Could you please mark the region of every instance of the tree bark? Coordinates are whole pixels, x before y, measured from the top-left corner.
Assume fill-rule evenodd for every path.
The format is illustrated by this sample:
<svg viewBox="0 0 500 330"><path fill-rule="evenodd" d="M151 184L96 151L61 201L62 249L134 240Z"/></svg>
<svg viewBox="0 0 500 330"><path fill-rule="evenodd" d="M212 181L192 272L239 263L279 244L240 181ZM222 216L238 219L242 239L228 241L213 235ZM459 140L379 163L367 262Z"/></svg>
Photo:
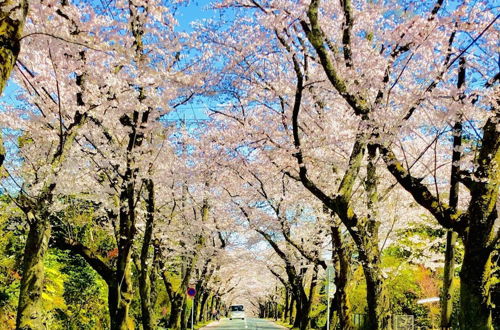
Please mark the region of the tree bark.
<svg viewBox="0 0 500 330"><path fill-rule="evenodd" d="M452 325L452 320L451 318L453 310L453 289L454 269L455 261L454 263L455 253L455 246L458 234L452 230L446 230L446 245L444 266L443 277L443 286L440 299L441 313L441 318L440 327L443 329L450 329Z"/></svg>
<svg viewBox="0 0 500 330"><path fill-rule="evenodd" d="M146 203L146 207L147 211L146 216L146 226L141 250L140 261L139 288L141 301L141 319L144 330L154 329L155 325L153 312L151 302L151 283L150 281L151 265L149 254L153 232L154 222L155 203L154 194L154 182L150 179L146 179L144 183L147 194Z"/></svg>
<svg viewBox="0 0 500 330"><path fill-rule="evenodd" d="M206 311L205 313L206 308L206 304L208 299L210 295L210 293L205 290L204 291L201 296L200 309L198 321L201 322L206 320Z"/></svg>
<svg viewBox="0 0 500 330"><path fill-rule="evenodd" d="M168 323L168 327L174 329L180 329L181 325L181 319L180 321L181 311L184 306L184 295L179 294L179 293L174 291L172 285L169 280L167 275L168 275L166 270L162 270L161 274L170 302L170 311ZM160 268L164 269L165 266L161 259L160 262Z"/></svg>
<svg viewBox="0 0 500 330"><path fill-rule="evenodd" d="M9 0L1 2L0 6L0 95L1 95L6 85L21 48L19 40L20 40L24 26L25 21L28 11L28 0Z"/></svg>
<svg viewBox="0 0 500 330"><path fill-rule="evenodd" d="M288 318L289 308L289 291L286 287L285 289L285 293L284 306L283 320L285 323Z"/></svg>
<svg viewBox="0 0 500 330"><path fill-rule="evenodd" d="M349 282L351 273L350 258L346 244L342 239L340 229L337 225L336 227L331 227L331 233L334 258L338 272L335 277L335 284L337 288L333 301L332 307L336 310L341 329L345 330L349 330L353 329L353 324L351 314L351 308L347 293L347 286Z"/></svg>
<svg viewBox="0 0 500 330"><path fill-rule="evenodd" d="M471 186L471 198L466 219L469 226L468 230L461 232L464 244L464 258L460 276L461 281L460 298L461 302L460 313L460 327L464 329L493 330L492 317L492 306L490 296L490 288L492 280L492 255L499 241L499 231L495 227L495 222L498 221L497 206L500 181L500 173L498 169L500 165L500 127L498 123L500 119L500 112L497 108L496 116L489 119L485 125L483 131L482 147L477 158L477 167L475 174L478 181Z"/></svg>
<svg viewBox="0 0 500 330"><path fill-rule="evenodd" d="M56 182L54 178L59 174L60 167L65 160L80 128L85 124L88 118L86 113L81 113L77 111L74 116L73 122L68 125L62 140L63 142L59 144L49 162L51 166L53 178L46 181L42 190L36 197L32 196L29 198L22 194L20 195L19 200L20 207L27 216L29 225L29 231L25 248L25 252L23 264L23 276L21 283L16 322L18 328L30 329L33 324L35 327L42 326L40 315L42 311L40 307L41 301L40 301L43 288L44 272L43 261L47 250L51 232L50 216L49 205L51 205L53 200L53 193L56 187Z"/></svg>
<svg viewBox="0 0 500 330"><path fill-rule="evenodd" d="M311 311L312 303L314 299L316 292L317 281L318 265L315 265L313 270L313 274L311 278L311 282L309 286L309 295L304 303L304 304L302 312L305 316L301 324L301 330L305 330L308 328L310 320L309 316Z"/></svg>
<svg viewBox="0 0 500 330"><path fill-rule="evenodd" d="M303 322L302 305L301 298L297 295L295 299L295 310L293 326L295 328L300 328L300 327Z"/></svg>
<svg viewBox="0 0 500 330"><path fill-rule="evenodd" d="M10 76L20 50L20 44L19 39L21 38L24 25L28 10L28 0L15 1L11 0L0 3L0 95L2 94L5 87ZM2 166L6 155L3 143L2 133L0 131L0 167ZM17 6L12 6L14 2L18 2Z"/></svg>
<svg viewBox="0 0 500 330"><path fill-rule="evenodd" d="M367 287L367 296L369 323L373 329L389 329L391 325L389 320L387 300L385 296L382 276L380 270L380 252L378 248L378 231L379 223L377 219L377 205L378 201L375 158L377 147L373 145L366 145L367 134L361 130L363 126L359 126L359 131L351 151L348 167L345 172L335 197L329 196L312 181L308 178L308 169L301 151L301 141L299 133L299 117L303 87L303 73L296 68L297 80L297 85L292 117L292 122L294 145L298 151L294 155L297 161L300 182L329 209L336 214L347 228L357 247L364 270ZM366 189L369 214L367 219L358 217L351 204L351 198L355 181L360 169L366 148L368 151L368 157ZM312 1L308 15L312 21L318 19L310 16L317 15L317 6L320 1ZM314 42L311 39L313 31L309 31L308 37L314 46ZM362 123L366 124L366 117ZM313 24L317 25L317 21Z"/></svg>
<svg viewBox="0 0 500 330"><path fill-rule="evenodd" d="M113 329L118 329L116 316L115 317L118 305L118 301L119 291L117 284L114 280L108 284L108 309L110 320L110 328Z"/></svg>
<svg viewBox="0 0 500 330"><path fill-rule="evenodd" d="M307 308L309 301L308 303L308 298L304 289L301 276L295 275L292 274L292 278L291 282L295 283L292 286L293 290L297 292L296 299L296 313L294 322L294 326L301 329L305 329L309 322L309 311L311 311Z"/></svg>
<svg viewBox="0 0 500 330"><path fill-rule="evenodd" d="M366 184L368 216L363 233L361 238L363 243L359 245L361 248L360 257L364 272L367 286L368 319L371 329L381 329L388 330L392 328L390 317L390 307L380 267L381 260L380 255L378 234L380 223L378 220L378 183L375 163L377 154L377 146L369 143L367 147L368 155Z"/></svg>
<svg viewBox="0 0 500 330"><path fill-rule="evenodd" d="M120 222L116 276L115 280L117 284L118 292L118 303L115 316L116 320L116 329L133 329L133 324L129 317L129 311L133 296L133 286L131 270L131 263L132 247L135 234L135 187L132 176L132 167L129 162L126 175L121 189L120 198L120 213L119 218Z"/></svg>
<svg viewBox="0 0 500 330"><path fill-rule="evenodd" d="M20 292L16 323L16 329L41 329L45 328L43 309L41 303L41 297L44 285L44 258L47 251L51 232L50 224L47 216L42 219L37 219L29 213L30 220L29 231L24 251L22 268L23 272L20 287Z"/></svg>
<svg viewBox="0 0 500 330"><path fill-rule="evenodd" d="M369 329L391 329L390 316L390 308L387 295L384 286L379 265L372 261L372 263L368 262L363 266L364 273L366 278L367 290L368 316Z"/></svg>
<svg viewBox="0 0 500 330"><path fill-rule="evenodd" d="M458 234L452 230L448 230L446 234L446 246L443 277L443 287L440 298L441 314L441 329L448 329L452 326L453 292L453 286L455 258L455 245ZM449 206L456 210L458 205L460 168L461 152L460 148L462 143L462 124L461 117L459 114L453 128L453 140L452 163L450 179L450 185ZM462 87L465 83L465 60L461 57L457 83L457 88L463 91ZM459 99L463 100L463 92Z"/></svg>
<svg viewBox="0 0 500 330"><path fill-rule="evenodd" d="M492 309L490 297L491 274L492 270L491 257L491 251L480 246L481 238L477 239L470 238L466 244L463 264L460 276L460 298L461 302L460 313L460 328L463 330L469 329L486 330L493 330L492 319Z"/></svg>
<svg viewBox="0 0 500 330"><path fill-rule="evenodd" d="M181 327L181 312L184 308L184 299L181 297L175 297L177 298L172 301L171 302L171 310L169 320L169 327L173 329L180 329Z"/></svg>

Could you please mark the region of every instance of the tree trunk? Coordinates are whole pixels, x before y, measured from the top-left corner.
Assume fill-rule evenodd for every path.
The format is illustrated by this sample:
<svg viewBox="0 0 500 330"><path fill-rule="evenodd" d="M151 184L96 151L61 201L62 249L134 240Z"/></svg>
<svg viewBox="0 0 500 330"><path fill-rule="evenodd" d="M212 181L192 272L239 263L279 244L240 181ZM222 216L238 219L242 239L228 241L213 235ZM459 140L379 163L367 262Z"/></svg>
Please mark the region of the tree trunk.
<svg viewBox="0 0 500 330"><path fill-rule="evenodd" d="M200 309L199 318L199 322L205 321L206 319L205 314L206 304L209 297L210 293L206 291L204 291L201 296Z"/></svg>
<svg viewBox="0 0 500 330"><path fill-rule="evenodd" d="M455 245L458 234L452 230L448 230L447 233L443 280L443 288L441 294L440 304L441 308L441 329L447 329L451 328L452 324L451 318L453 305L453 285L455 258ZM450 185L449 206L456 211L458 205L460 168L462 136L462 126L461 117L459 114L453 128L453 142L452 161L450 181ZM463 92L462 88L465 82L465 59L461 57L457 83L457 88ZM460 98L462 100L464 96L462 92Z"/></svg>
<svg viewBox="0 0 500 330"><path fill-rule="evenodd" d="M139 287L141 302L141 317L143 328L145 330L149 330L154 329L155 322L151 304L151 284L150 279L151 263L148 263L149 259L149 250L151 243L153 230L155 206L154 193L154 183L150 178L144 181L147 194L146 205L147 210L146 221L146 226L143 241L141 252L140 261Z"/></svg>
<svg viewBox="0 0 500 330"><path fill-rule="evenodd" d="M51 232L48 216L38 220L29 213L30 222L29 231L24 251L22 268L23 272L21 281L16 324L16 329L45 329L43 310L41 303L41 297L44 285L44 258L47 251Z"/></svg>
<svg viewBox="0 0 500 330"><path fill-rule="evenodd" d="M133 296L133 283L131 273L131 258L133 241L135 236L135 197L134 184L131 175L131 166L129 166L127 177L122 188L120 199L120 235L118 245L118 255L116 275L116 279L118 290L118 303L116 313L116 329L133 329L133 323L129 318L129 311Z"/></svg>
<svg viewBox="0 0 500 330"><path fill-rule="evenodd" d="M290 324L294 324L295 322L294 314L295 316L296 314L296 307L295 308L294 310L294 306L296 306L296 305L296 300L295 295L292 290L291 294L290 307L289 315L289 319L288 323Z"/></svg>
<svg viewBox="0 0 500 330"><path fill-rule="evenodd" d="M176 329L180 329L181 327L181 312L183 308L184 304L184 299L180 296L176 296L171 302L171 309L169 319L169 328Z"/></svg>
<svg viewBox="0 0 500 330"><path fill-rule="evenodd" d="M190 324L190 315L192 306L188 310L186 301L184 299L184 302L183 307L181 311L181 315L180 320L181 318L181 324L180 328L181 330L185 330L188 329L188 324Z"/></svg>
<svg viewBox="0 0 500 330"><path fill-rule="evenodd" d="M341 329L346 330L353 329L353 324L351 316L351 308L347 293L347 286L349 282L351 273L350 260L350 255L346 246L346 244L342 239L340 229L338 226L331 227L331 231L334 259L337 263L335 268L339 270L335 277L335 284L337 288L332 305L336 310Z"/></svg>
<svg viewBox="0 0 500 330"><path fill-rule="evenodd" d="M386 293L383 284L379 265L373 265L373 267L363 265L365 277L366 277L367 289L368 316L370 329L391 329L390 316L389 312L390 310Z"/></svg>
<svg viewBox="0 0 500 330"><path fill-rule="evenodd" d="M121 262L119 259L119 263L117 272L118 290L119 298L117 307L116 312L116 329L122 330L127 329L133 329L133 322L129 319L129 315L130 305L132 301L133 296L133 292L131 272L131 255L129 254L124 256L123 256Z"/></svg>
<svg viewBox="0 0 500 330"><path fill-rule="evenodd" d="M20 50L20 40L28 10L28 0L9 0L1 2L0 6L0 40L2 40L0 47L0 94L2 93L6 85ZM18 4L15 6L12 4Z"/></svg>
<svg viewBox="0 0 500 330"><path fill-rule="evenodd" d="M388 298L383 281L380 265L380 255L378 247L378 223L373 221L369 221L366 230L369 234L365 233L360 235L356 232L350 232L356 244L363 270L367 287L368 324L370 329L377 330L388 330L392 328L390 320L390 307ZM360 228L359 231L363 231L366 229Z"/></svg>
<svg viewBox="0 0 500 330"><path fill-rule="evenodd" d="M450 329L452 325L452 321L451 319L453 308L453 286L454 270L455 246L457 237L457 233L452 230L448 230L446 236L446 246L444 266L443 279L443 286L440 299L441 313L441 318L440 327L443 329Z"/></svg>
<svg viewBox="0 0 500 330"><path fill-rule="evenodd" d="M318 265L315 265L314 268L309 289L309 297L304 301L304 305L303 310L302 312L304 316L301 323L301 330L305 330L307 329L309 325L310 317L309 317L311 309L312 303L316 293L317 279Z"/></svg>
<svg viewBox="0 0 500 330"><path fill-rule="evenodd" d="M286 287L285 289L285 293L284 306L283 320L285 323L288 318L289 308L289 291Z"/></svg>
<svg viewBox="0 0 500 330"><path fill-rule="evenodd" d="M169 327L173 329L185 329L187 321L186 318L186 300L185 295L191 275L192 270L191 265L187 265L183 264L182 272L183 276L182 281L177 291L173 291L172 285L169 281L166 270L162 271L162 276L171 304L171 310L169 318ZM162 269L166 267L160 258L159 262Z"/></svg>
<svg viewBox="0 0 500 330"><path fill-rule="evenodd" d="M108 284L108 306L110 321L110 325L111 329L118 329L116 315L116 313L118 305L118 296L119 294L117 284L114 280Z"/></svg>
<svg viewBox="0 0 500 330"><path fill-rule="evenodd" d="M208 307L209 317L210 320L213 320L213 312L215 309L215 292L211 297L209 305L206 307Z"/></svg>
<svg viewBox="0 0 500 330"><path fill-rule="evenodd" d="M492 306L490 296L490 288L492 280L492 254L498 243L499 233L494 224L498 222L497 204L500 181L500 172L498 168L500 164L500 128L498 124L500 120L500 113L497 108L496 117L489 118L483 129L483 136L481 149L477 158L477 168L475 172L476 180L470 189L471 198L467 212L467 222L469 226L468 230L463 231L462 236L464 244L464 258L460 276L461 281L460 296L461 305L460 310L460 328L465 329L492 330Z"/></svg>
<svg viewBox="0 0 500 330"><path fill-rule="evenodd" d="M300 326L302 323L302 316L303 318L301 304L300 299L298 296L298 291L297 294L295 298L295 312L293 326L295 328L300 328Z"/></svg>
<svg viewBox="0 0 500 330"><path fill-rule="evenodd" d="M490 298L490 290L492 270L491 255L491 249L484 248L484 238L479 235L474 235L475 231L471 230L468 238L465 242L464 257L463 263L460 275L460 299L461 303L460 312L460 328L464 330L468 329L489 330L493 330L492 319L492 308Z"/></svg>
<svg viewBox="0 0 500 330"><path fill-rule="evenodd" d="M380 253L378 245L378 232L380 224L378 220L378 183L376 169L377 146L369 143L367 147L368 155L366 185L368 216L365 226L361 231L361 241L358 247L360 254L360 258L363 268L367 286L367 294L368 314L370 329L381 329L388 330L392 328L390 320L390 310L389 301L386 293L380 266Z"/></svg>

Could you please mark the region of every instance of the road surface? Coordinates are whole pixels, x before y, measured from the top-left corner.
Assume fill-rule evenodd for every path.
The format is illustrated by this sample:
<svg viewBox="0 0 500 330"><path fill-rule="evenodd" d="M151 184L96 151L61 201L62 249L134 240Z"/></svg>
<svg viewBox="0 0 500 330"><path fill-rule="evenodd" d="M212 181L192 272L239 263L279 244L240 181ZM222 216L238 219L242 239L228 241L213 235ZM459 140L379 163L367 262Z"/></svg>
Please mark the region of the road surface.
<svg viewBox="0 0 500 330"><path fill-rule="evenodd" d="M225 318L218 321L200 329L201 330L231 330L244 329L253 330L282 329L286 328L277 325L268 320L252 318L248 318L244 320L235 319L231 320Z"/></svg>

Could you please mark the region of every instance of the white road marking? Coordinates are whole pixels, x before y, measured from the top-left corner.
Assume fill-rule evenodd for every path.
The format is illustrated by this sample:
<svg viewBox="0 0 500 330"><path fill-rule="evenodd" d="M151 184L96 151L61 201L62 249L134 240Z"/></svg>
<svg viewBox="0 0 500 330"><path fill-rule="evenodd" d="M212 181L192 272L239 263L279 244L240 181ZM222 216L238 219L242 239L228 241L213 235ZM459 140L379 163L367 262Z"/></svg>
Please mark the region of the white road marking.
<svg viewBox="0 0 500 330"><path fill-rule="evenodd" d="M246 318L244 319L245 325L245 329L249 328L248 327L247 323L247 319Z"/></svg>

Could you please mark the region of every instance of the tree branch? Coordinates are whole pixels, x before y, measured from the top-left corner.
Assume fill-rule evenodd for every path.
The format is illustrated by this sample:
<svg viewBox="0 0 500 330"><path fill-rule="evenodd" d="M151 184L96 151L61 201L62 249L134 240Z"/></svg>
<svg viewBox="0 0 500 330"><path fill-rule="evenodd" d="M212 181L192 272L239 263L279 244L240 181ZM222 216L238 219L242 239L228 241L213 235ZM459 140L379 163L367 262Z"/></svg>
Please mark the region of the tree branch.
<svg viewBox="0 0 500 330"><path fill-rule="evenodd" d="M421 179L412 176L397 159L394 153L389 148L379 144L378 147L389 171L393 175L403 188L409 192L420 205L427 209L430 213L434 215L438 222L445 228L453 229L458 232L461 232L461 212L456 212L446 204L439 201L428 189L425 185L421 183Z"/></svg>

